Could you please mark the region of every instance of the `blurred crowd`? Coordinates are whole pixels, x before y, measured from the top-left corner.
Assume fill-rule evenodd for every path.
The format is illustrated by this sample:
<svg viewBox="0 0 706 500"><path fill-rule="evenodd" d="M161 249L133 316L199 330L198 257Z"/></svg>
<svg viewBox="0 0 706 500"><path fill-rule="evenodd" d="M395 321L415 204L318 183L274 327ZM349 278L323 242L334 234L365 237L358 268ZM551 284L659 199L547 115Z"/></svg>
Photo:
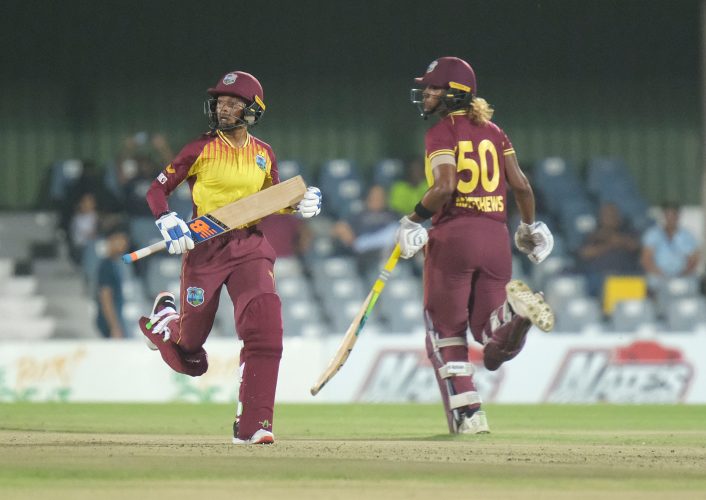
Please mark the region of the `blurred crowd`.
<svg viewBox="0 0 706 500"><path fill-rule="evenodd" d="M175 155L165 135L141 132L127 138L113 161L100 168L91 160L66 160L52 166L41 204L56 210L71 259L83 273L98 310L96 325L104 337L123 337L127 331L122 313L123 297L121 255L141 242L130 221L152 217L144 197L150 184ZM674 203L664 203L659 217L653 221L644 214L626 216L626 210L612 199L600 196L581 206L573 218L565 215L576 208L576 195L564 205L554 205L558 179L549 166L550 176L538 167L528 172L537 188L538 218L546 219L558 239L556 253L570 262L557 271L584 276L588 293L599 300L603 300L607 280L612 276L633 276L644 280L647 296L654 296L663 282L675 276L698 280L699 244L694 236L680 225L680 207ZM304 261L321 252L315 243L323 235L330 241L325 256L353 256L363 281L372 282L388 252L400 217L411 212L427 188L423 158L413 157L403 161L390 159L382 166L375 166L367 183L361 171L342 160L333 160L312 179L294 162L281 162L281 177L285 179L301 172L310 183L320 182L324 197L324 216L315 228L293 215L272 215L258 224L280 257L294 257ZM188 191L178 204L180 216L188 219L192 213ZM530 264L517 252L515 264L520 272L532 273ZM509 225L512 232L519 221L515 207L509 203ZM411 264L414 275L421 276L421 258ZM139 262L134 268L138 276L145 271ZM592 217L595 223L584 225L586 217ZM159 236L155 227L153 237Z"/></svg>

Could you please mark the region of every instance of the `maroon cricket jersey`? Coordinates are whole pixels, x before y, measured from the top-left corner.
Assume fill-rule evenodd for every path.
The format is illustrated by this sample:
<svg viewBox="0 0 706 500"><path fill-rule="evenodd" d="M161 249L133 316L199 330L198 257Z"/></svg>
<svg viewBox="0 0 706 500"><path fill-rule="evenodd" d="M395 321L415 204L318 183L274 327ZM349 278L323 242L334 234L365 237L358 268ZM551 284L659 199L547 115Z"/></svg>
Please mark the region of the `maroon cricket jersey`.
<svg viewBox="0 0 706 500"><path fill-rule="evenodd" d="M469 118L466 111L459 111L447 115L427 131L425 138L425 166L427 181L431 187L434 179L430 161L438 155L449 154L455 157L457 168L457 184L451 200L431 218L434 226L455 217L485 217L502 222L506 222L506 181L505 156L515 154L511 142L501 128L491 122L481 125L473 123Z"/></svg>

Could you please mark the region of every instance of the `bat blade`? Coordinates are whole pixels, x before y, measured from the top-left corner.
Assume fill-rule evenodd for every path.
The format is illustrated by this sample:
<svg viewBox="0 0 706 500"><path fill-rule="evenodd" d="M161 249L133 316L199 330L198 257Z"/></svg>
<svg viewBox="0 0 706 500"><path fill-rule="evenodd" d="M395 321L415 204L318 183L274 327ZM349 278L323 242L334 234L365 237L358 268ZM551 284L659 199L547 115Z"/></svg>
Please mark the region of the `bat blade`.
<svg viewBox="0 0 706 500"><path fill-rule="evenodd" d="M201 216L190 220L187 224L191 232L196 245L228 231L242 227L252 222L283 209L294 205L302 199L306 191L306 186L301 176L296 176L288 180L284 181ZM160 241L149 246L124 255L122 259L126 264L160 251L166 249L166 241Z"/></svg>
<svg viewBox="0 0 706 500"><path fill-rule="evenodd" d="M314 396L318 394L321 390L340 370L347 360L361 332L381 293L385 286L386 282L399 259L400 249L398 245L396 245L385 265L383 269L378 276L373 286L358 312L349 327L335 354L323 372L315 383L310 389L310 393Z"/></svg>

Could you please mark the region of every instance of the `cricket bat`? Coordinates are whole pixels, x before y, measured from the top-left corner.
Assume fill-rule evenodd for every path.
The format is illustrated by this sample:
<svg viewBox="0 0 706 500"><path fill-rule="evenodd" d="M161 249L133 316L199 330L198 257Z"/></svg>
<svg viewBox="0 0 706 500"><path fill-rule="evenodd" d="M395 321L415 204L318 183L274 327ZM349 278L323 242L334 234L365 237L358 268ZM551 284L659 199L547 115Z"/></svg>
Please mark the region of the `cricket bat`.
<svg viewBox="0 0 706 500"><path fill-rule="evenodd" d="M372 288L357 314L350 325L338 349L326 368L314 385L310 389L312 396L318 394L323 387L328 383L343 366L348 358L363 328L381 293L385 286L386 282L397 263L400 255L400 246L396 244L383 269L378 276Z"/></svg>
<svg viewBox="0 0 706 500"><path fill-rule="evenodd" d="M262 218L283 209L294 205L302 200L307 188L301 176L296 176L288 180L284 181L189 221L187 225L191 231L194 242L197 245L214 237ZM130 263L147 256L166 249L166 241L162 240L149 246L124 255L121 260L126 263Z"/></svg>

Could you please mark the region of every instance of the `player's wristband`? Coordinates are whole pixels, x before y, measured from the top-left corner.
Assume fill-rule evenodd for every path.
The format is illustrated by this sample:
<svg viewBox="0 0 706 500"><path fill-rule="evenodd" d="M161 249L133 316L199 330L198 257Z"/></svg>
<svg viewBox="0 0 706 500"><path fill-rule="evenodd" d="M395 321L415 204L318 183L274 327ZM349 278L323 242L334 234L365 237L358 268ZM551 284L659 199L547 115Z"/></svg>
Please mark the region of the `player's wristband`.
<svg viewBox="0 0 706 500"><path fill-rule="evenodd" d="M416 206L415 205L414 211L416 215L423 219L427 219L433 216L434 212L426 208L420 201Z"/></svg>

